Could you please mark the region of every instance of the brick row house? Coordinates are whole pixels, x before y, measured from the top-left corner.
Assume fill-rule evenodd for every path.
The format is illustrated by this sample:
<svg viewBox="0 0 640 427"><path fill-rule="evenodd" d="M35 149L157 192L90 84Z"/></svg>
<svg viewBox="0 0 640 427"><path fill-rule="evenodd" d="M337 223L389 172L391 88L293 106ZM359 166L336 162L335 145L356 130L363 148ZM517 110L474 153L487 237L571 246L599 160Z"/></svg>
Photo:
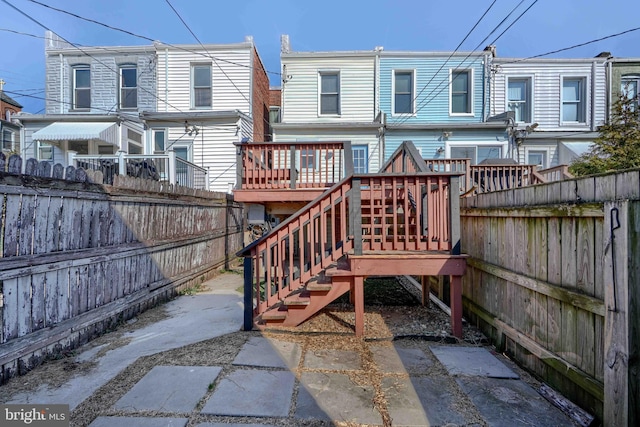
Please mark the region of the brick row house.
<svg viewBox="0 0 640 427"><path fill-rule="evenodd" d="M20 104L4 92L4 85L6 82L2 79L0 79L0 132L1 150L5 155L9 155L13 153L20 152L20 127L13 122L12 118L23 109L21 104Z"/></svg>

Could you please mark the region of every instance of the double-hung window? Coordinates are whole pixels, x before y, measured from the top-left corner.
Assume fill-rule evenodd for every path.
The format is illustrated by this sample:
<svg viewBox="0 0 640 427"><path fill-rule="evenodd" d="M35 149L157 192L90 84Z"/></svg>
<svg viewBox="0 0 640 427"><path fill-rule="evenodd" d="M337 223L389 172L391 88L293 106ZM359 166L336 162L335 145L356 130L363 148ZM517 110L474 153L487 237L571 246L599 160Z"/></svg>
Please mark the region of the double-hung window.
<svg viewBox="0 0 640 427"><path fill-rule="evenodd" d="M562 81L562 122L586 123L586 114L585 79L583 78L565 77Z"/></svg>
<svg viewBox="0 0 640 427"><path fill-rule="evenodd" d="M166 129L152 129L152 143L153 145L152 150L153 154L162 154L165 152L166 142Z"/></svg>
<svg viewBox="0 0 640 427"><path fill-rule="evenodd" d="M9 130L3 129L2 132L2 150L6 150L11 151L13 150L14 134L13 132Z"/></svg>
<svg viewBox="0 0 640 427"><path fill-rule="evenodd" d="M210 64L192 65L192 106L195 108L208 108L212 107L212 70Z"/></svg>
<svg viewBox="0 0 640 427"><path fill-rule="evenodd" d="M137 70L135 66L124 66L120 68L120 109L133 109L137 108Z"/></svg>
<svg viewBox="0 0 640 427"><path fill-rule="evenodd" d="M531 79L527 78L508 78L508 111L513 111L515 114L515 122L532 123L531 107Z"/></svg>
<svg viewBox="0 0 640 427"><path fill-rule="evenodd" d="M394 98L393 114L414 114L414 75L413 71L394 71Z"/></svg>
<svg viewBox="0 0 640 427"><path fill-rule="evenodd" d="M77 67L73 69L73 109L91 109L91 72L89 66L83 66L81 67Z"/></svg>
<svg viewBox="0 0 640 427"><path fill-rule="evenodd" d="M450 157L454 159L470 159L473 166L487 159L497 159L502 158L503 146L497 145L456 145L450 147Z"/></svg>
<svg viewBox="0 0 640 427"><path fill-rule="evenodd" d="M632 111L638 111L639 103L639 94L638 90L640 86L640 76L635 75L633 76L623 76L621 80L621 94L631 101L631 105Z"/></svg>
<svg viewBox="0 0 640 427"><path fill-rule="evenodd" d="M340 115L340 76L339 72L321 72L319 77L320 79L320 115Z"/></svg>
<svg viewBox="0 0 640 427"><path fill-rule="evenodd" d="M354 173L361 174L368 173L368 145L354 145L352 147L353 155Z"/></svg>
<svg viewBox="0 0 640 427"><path fill-rule="evenodd" d="M450 111L452 115L460 114L467 115L472 114L472 74L471 70L452 70L450 78Z"/></svg>

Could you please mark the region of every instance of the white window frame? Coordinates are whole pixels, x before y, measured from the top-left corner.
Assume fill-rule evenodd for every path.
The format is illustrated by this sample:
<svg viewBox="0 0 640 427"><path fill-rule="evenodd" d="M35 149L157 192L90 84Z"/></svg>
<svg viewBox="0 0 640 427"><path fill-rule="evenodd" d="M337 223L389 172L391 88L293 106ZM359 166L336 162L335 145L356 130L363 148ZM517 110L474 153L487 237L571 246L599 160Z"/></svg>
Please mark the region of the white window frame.
<svg viewBox="0 0 640 427"><path fill-rule="evenodd" d="M91 109L91 95L91 67L88 65L79 65L72 68L72 97L73 101L72 108L74 110L83 111L87 111ZM89 87L77 88L77 71L88 71L89 75ZM89 92L89 106L78 107L77 105L78 91L80 90Z"/></svg>
<svg viewBox="0 0 640 427"><path fill-rule="evenodd" d="M535 122L534 117L534 89L533 91L534 83L534 76L530 75L511 75L507 76L505 84L505 111L512 111L509 107L510 102L509 97L509 83L514 80L523 81L523 80L527 82L526 107L527 112L529 120L527 121L515 121L518 123L529 124Z"/></svg>
<svg viewBox="0 0 640 427"><path fill-rule="evenodd" d="M417 114L416 103L417 73L415 69L395 69L392 71L391 92L391 110L392 116L399 117L416 116ZM411 98L411 113L396 113L395 109L396 87L396 73L405 74L411 74L412 79Z"/></svg>
<svg viewBox="0 0 640 427"><path fill-rule="evenodd" d="M168 128L151 128L151 132L150 143L148 148L148 152L152 154L163 154L167 151L168 132ZM163 150L156 150L155 141L156 143L156 134L160 133L161 131L164 135L163 140Z"/></svg>
<svg viewBox="0 0 640 427"><path fill-rule="evenodd" d="M317 113L319 117L341 117L341 86L342 82L340 70L330 69L326 70L319 70L318 73L318 105L318 109ZM322 113L322 77L325 75L337 75L338 81L338 86L337 99L337 113ZM327 95L334 95L331 93L327 93Z"/></svg>
<svg viewBox="0 0 640 427"><path fill-rule="evenodd" d="M625 85L629 82L636 82L636 97L634 105L635 111L639 111L640 107L639 103L640 91L640 75L634 74L630 74L626 75L622 75L620 82L620 91L621 95L628 96L625 92Z"/></svg>
<svg viewBox="0 0 640 427"><path fill-rule="evenodd" d="M526 147L525 150L525 156L526 164L530 164L529 161L529 155L533 153L539 154L543 154L544 158L543 159L543 164L538 167L538 169L545 169L549 168L550 156L550 151L548 148L536 147Z"/></svg>
<svg viewBox="0 0 640 427"><path fill-rule="evenodd" d="M588 76L582 75L562 75L560 81L560 125L587 125L589 121L588 114L588 101L589 103L588 91L589 83ZM580 80L581 99L578 101L581 109L582 121L568 121L564 120L564 116L563 109L565 102L571 102L569 101L565 101L564 96L564 84L566 80Z"/></svg>
<svg viewBox="0 0 640 427"><path fill-rule="evenodd" d="M368 160L369 146L366 144L355 144L357 145L352 145L352 150L354 154L354 173L368 173L369 169L369 158ZM364 168L365 168L364 172L359 172L355 170L355 152L357 151L364 151Z"/></svg>
<svg viewBox="0 0 640 427"><path fill-rule="evenodd" d="M472 68L467 69L463 68L450 68L449 71L449 116L460 116L473 117L475 116L474 101L474 69ZM464 72L468 73L469 78L468 82L469 82L468 92L467 96L469 104L469 112L459 113L461 112L453 112L453 73Z"/></svg>
<svg viewBox="0 0 640 427"><path fill-rule="evenodd" d="M504 141L486 141L482 142L476 141L457 141L453 142L447 141L445 145L445 158L449 159L453 157L451 157L451 149L454 147L471 147L475 148L476 155L475 158L475 163L472 163L472 165L478 164L477 157L477 151L479 147L501 147L500 158L503 158L505 153L507 153L508 145L508 141L506 140Z"/></svg>
<svg viewBox="0 0 640 427"><path fill-rule="evenodd" d="M190 104L192 109L211 109L213 106L213 68L211 63L192 63L190 67L190 96L191 100ZM210 75L210 83L208 87L210 92L209 105L196 105L196 97L195 95L196 89L203 89L207 87L203 86L195 87L195 69L199 67L208 67Z"/></svg>
<svg viewBox="0 0 640 427"><path fill-rule="evenodd" d="M138 91L138 70L136 65L132 64L124 64L119 67L119 84L118 97L119 95L118 104L120 109L125 110L134 110L138 108L138 101L137 97ZM131 87L132 86L124 86L124 79L122 74L124 70L134 70L136 74L136 85ZM130 91L135 93L135 106L124 106L123 103L125 98L124 93L126 91Z"/></svg>
<svg viewBox="0 0 640 427"><path fill-rule="evenodd" d="M39 161L48 161L53 162L54 158L54 148L53 144L48 143L40 141L36 141L36 156ZM48 157L43 157L42 153L46 150L50 152L50 156Z"/></svg>
<svg viewBox="0 0 640 427"><path fill-rule="evenodd" d="M13 151L15 146L15 132L9 129L2 129L0 135L2 146L0 147L2 152L3 151ZM9 147L5 146L5 143L8 141ZM8 140L6 139L4 135L8 135Z"/></svg>

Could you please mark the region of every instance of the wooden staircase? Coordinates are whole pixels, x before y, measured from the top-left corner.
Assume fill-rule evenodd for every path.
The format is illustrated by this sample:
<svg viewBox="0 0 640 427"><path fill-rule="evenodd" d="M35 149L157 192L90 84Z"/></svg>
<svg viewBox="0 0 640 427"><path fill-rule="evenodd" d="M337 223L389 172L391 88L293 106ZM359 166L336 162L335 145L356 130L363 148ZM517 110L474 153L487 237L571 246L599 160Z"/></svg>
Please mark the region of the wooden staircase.
<svg viewBox="0 0 640 427"><path fill-rule="evenodd" d="M452 324L455 335L461 336L461 277L466 267L465 257L459 254L459 173L436 173L423 171L424 162L409 149L388 163L392 172L367 175L352 175L339 182L275 228L266 236L246 247L240 254L245 257L245 328L273 326L298 326L337 298L349 291L355 306L355 333L360 337L364 332L364 279L368 276L409 274L424 275L450 275L452 279ZM394 172L402 164L409 165L408 172Z"/></svg>

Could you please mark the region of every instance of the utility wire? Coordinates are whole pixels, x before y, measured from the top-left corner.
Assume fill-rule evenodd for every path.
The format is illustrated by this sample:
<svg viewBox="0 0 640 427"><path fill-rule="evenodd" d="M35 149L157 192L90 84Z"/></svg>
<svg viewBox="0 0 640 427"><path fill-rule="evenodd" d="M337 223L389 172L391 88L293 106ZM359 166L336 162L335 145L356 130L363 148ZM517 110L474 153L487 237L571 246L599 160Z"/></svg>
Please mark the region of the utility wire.
<svg viewBox="0 0 640 427"><path fill-rule="evenodd" d="M69 15L81 20L99 25L112 30L119 32L154 43L158 41L149 37L142 35L120 28L89 18L87 18L66 10L57 8L40 2L36 0L26 0L31 2L58 12ZM211 55L206 55L202 53L182 47L181 46L159 41L161 43L170 47L214 59ZM217 60L242 67L253 69L253 65L248 65L239 63L221 58L215 58ZM272 74L280 76L280 72L265 70L266 73Z"/></svg>
<svg viewBox="0 0 640 427"><path fill-rule="evenodd" d="M455 79L449 82L449 76L446 76L426 95L424 100L419 103L414 114L416 114L425 108L431 102L436 99L436 97L446 89L449 88ZM476 54L477 49L485 43L509 18L525 1L521 0L493 29L472 51L468 53L464 59L457 64L457 68L462 67L468 59L474 54ZM391 124L398 126L406 122L411 117L408 116L397 122ZM443 87L442 84L446 82L447 82ZM538 1L539 0L535 0L534 4ZM519 19L521 16L516 19Z"/></svg>
<svg viewBox="0 0 640 427"><path fill-rule="evenodd" d="M218 68L244 99L250 104L252 103L247 96L238 87L235 83L227 74L224 70L218 63L216 59L211 55L203 44L200 40L185 21L174 7L169 0L165 0L170 7L179 19L191 34L214 62Z"/></svg>

